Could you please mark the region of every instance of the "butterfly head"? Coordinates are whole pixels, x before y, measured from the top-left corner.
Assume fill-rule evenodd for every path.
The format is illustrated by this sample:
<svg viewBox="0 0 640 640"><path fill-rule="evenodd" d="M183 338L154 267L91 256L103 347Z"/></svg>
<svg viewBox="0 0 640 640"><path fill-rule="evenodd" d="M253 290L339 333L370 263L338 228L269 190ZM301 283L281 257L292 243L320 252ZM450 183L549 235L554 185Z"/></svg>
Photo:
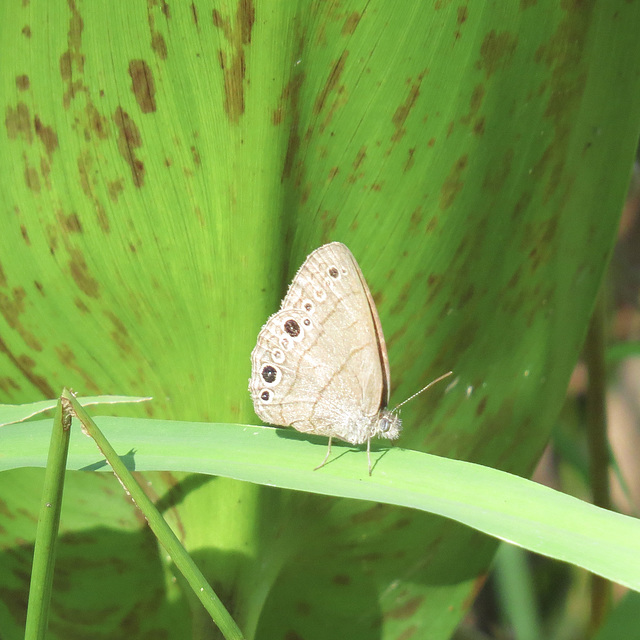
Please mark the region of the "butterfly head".
<svg viewBox="0 0 640 640"><path fill-rule="evenodd" d="M402 427L402 422L398 415L395 412L385 409L380 412L375 430L375 434L379 437L386 438L393 441L399 437Z"/></svg>

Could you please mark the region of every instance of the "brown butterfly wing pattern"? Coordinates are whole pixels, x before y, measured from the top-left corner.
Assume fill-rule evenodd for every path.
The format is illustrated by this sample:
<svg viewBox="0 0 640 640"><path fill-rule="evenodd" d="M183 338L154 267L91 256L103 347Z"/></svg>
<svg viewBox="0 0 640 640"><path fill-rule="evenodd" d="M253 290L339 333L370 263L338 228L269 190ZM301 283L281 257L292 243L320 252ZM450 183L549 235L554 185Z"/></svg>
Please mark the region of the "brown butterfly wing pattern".
<svg viewBox="0 0 640 640"><path fill-rule="evenodd" d="M367 441L375 428L380 411L387 404L389 392L389 368L386 349L377 312L367 285L351 252L342 243L330 243L311 253L294 278L280 310L270 318L262 329L252 354L252 372L250 387L256 413L266 422L277 425L292 426L299 431L316 433L339 438L355 444Z"/></svg>

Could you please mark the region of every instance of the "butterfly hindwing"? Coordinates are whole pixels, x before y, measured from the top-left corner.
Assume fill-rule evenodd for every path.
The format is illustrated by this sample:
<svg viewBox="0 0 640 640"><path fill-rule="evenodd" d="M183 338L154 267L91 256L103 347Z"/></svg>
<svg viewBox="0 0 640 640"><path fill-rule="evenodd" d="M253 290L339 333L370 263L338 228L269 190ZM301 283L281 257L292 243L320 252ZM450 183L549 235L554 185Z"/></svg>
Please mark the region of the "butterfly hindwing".
<svg viewBox="0 0 640 640"><path fill-rule="evenodd" d="M252 356L252 373L250 388L256 412L263 420L272 424L292 426L298 430L333 436L353 442L363 442L367 437L361 433L367 420L371 420L386 403L388 394L388 364L384 342L375 306L361 272L350 251L341 243L331 243L316 250L307 259L294 278L280 310L269 319L261 331Z"/></svg>

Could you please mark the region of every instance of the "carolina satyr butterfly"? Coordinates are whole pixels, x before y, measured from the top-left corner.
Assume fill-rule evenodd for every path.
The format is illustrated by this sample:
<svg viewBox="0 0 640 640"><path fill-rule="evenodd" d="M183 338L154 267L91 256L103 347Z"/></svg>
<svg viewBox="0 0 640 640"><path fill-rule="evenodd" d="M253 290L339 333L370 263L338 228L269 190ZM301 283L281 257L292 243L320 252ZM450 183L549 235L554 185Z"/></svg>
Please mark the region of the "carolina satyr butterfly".
<svg viewBox="0 0 640 640"><path fill-rule="evenodd" d="M347 247L338 241L320 247L310 254L295 276L278 312L271 316L260 332L252 356L252 374L249 385L256 414L264 421L275 425L290 426L301 432L321 434L329 437L329 447L324 460L317 468L323 467L330 454L332 437L354 444L367 443L369 470L371 476L370 439L375 436L396 440L400 435L401 421L396 412L401 405L390 411L386 408L389 400L390 380L388 356L380 322L374 301L358 264ZM452 373L448 372L425 387L419 393Z"/></svg>

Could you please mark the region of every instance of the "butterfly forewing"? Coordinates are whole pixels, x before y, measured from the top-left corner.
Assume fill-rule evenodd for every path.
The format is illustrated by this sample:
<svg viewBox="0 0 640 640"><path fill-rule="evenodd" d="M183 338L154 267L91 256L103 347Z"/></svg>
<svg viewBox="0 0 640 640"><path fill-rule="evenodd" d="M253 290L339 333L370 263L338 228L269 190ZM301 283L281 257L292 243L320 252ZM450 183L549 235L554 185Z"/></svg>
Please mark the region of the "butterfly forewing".
<svg viewBox="0 0 640 640"><path fill-rule="evenodd" d="M353 442L364 442L367 438L367 433L360 433L367 418L372 419L388 403L389 373L386 349L374 303L357 263L348 249L340 243L332 243L319 248L309 256L296 275L278 313L271 317L260 332L252 357L252 374L250 386L256 412L266 422L340 438Z"/></svg>

